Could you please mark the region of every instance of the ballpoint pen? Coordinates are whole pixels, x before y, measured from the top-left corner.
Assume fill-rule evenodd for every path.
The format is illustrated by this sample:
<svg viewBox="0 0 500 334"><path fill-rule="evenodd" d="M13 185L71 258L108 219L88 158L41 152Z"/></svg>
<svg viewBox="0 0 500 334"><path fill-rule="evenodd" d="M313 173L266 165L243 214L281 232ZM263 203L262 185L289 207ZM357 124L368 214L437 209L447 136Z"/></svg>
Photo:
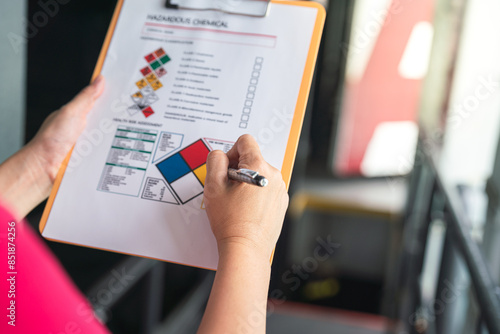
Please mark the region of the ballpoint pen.
<svg viewBox="0 0 500 334"><path fill-rule="evenodd" d="M268 184L268 180L263 176L258 174L258 172L246 169L236 169L228 168L228 175L229 179L236 181L243 182L248 184L255 185L261 187L266 187Z"/></svg>

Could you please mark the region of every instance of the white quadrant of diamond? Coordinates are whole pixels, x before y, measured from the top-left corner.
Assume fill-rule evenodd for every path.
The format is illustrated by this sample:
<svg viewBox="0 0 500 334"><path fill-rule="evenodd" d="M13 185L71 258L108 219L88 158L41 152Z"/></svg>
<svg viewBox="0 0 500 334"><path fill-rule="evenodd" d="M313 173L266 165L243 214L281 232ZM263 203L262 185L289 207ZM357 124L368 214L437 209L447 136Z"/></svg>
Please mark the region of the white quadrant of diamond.
<svg viewBox="0 0 500 334"><path fill-rule="evenodd" d="M172 183L170 185L179 198L183 204L188 202L203 193L203 187L196 177L194 173L191 172Z"/></svg>

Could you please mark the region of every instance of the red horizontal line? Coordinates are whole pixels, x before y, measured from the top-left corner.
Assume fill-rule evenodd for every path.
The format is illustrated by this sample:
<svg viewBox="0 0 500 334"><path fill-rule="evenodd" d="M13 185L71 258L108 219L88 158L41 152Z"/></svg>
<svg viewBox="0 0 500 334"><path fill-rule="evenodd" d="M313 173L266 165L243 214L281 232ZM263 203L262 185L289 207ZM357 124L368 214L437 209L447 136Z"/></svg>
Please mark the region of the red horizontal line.
<svg viewBox="0 0 500 334"><path fill-rule="evenodd" d="M229 31L224 31L220 30L203 28L189 27L185 27L179 26L169 25L154 23L146 23L147 26L156 26L169 28L180 29L188 30L201 31L206 31L220 33L239 35L252 36L262 37L276 39L277 37L278 36L261 34L252 33L248 33Z"/></svg>
<svg viewBox="0 0 500 334"><path fill-rule="evenodd" d="M178 39L195 40L211 42L220 43L232 44L250 46L255 46L267 48L275 48L275 46L267 46L263 45L246 43L236 42L225 41L215 40L200 38L190 37L176 36L177 40Z"/></svg>

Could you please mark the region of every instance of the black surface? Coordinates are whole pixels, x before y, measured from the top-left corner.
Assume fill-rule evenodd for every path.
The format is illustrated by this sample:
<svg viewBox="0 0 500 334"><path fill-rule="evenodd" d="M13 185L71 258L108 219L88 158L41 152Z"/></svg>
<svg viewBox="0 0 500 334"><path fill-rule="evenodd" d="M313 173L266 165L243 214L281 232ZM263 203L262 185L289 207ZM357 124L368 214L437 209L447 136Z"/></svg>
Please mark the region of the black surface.
<svg viewBox="0 0 500 334"><path fill-rule="evenodd" d="M311 119L311 128L315 130L310 132L310 141L311 145L310 160L308 166L308 175L321 175L325 177L333 177L333 152L335 145L337 127L342 109L342 105L347 54L350 36L352 15L355 1L349 0L336 0L329 3L322 42L317 65L318 66L316 82L317 87L314 93L314 108Z"/></svg>
<svg viewBox="0 0 500 334"><path fill-rule="evenodd" d="M36 34L28 40L28 70L26 139L32 138L48 114L57 109L69 101L83 88L89 83L116 4L116 0L71 0L68 4L60 5L57 14L50 16L46 25L40 25ZM39 3L48 3L53 1L29 0L28 21L35 25L40 14L45 12Z"/></svg>

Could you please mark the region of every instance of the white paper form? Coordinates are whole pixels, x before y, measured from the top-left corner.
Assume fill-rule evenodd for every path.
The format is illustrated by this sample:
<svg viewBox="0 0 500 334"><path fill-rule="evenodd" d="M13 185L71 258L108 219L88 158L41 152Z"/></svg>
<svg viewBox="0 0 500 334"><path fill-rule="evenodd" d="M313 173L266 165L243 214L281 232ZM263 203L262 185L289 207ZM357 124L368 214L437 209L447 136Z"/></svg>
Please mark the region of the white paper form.
<svg viewBox="0 0 500 334"><path fill-rule="evenodd" d="M106 90L89 115L87 128L76 145L42 234L49 239L216 270L218 259L216 244L203 205L203 189L206 157L211 150L229 150L238 137L247 133L257 138L266 160L280 170L282 166L317 15L319 9L272 4L267 18L255 18L209 11L172 10L164 8L165 0L125 0L102 70L106 80Z"/></svg>

